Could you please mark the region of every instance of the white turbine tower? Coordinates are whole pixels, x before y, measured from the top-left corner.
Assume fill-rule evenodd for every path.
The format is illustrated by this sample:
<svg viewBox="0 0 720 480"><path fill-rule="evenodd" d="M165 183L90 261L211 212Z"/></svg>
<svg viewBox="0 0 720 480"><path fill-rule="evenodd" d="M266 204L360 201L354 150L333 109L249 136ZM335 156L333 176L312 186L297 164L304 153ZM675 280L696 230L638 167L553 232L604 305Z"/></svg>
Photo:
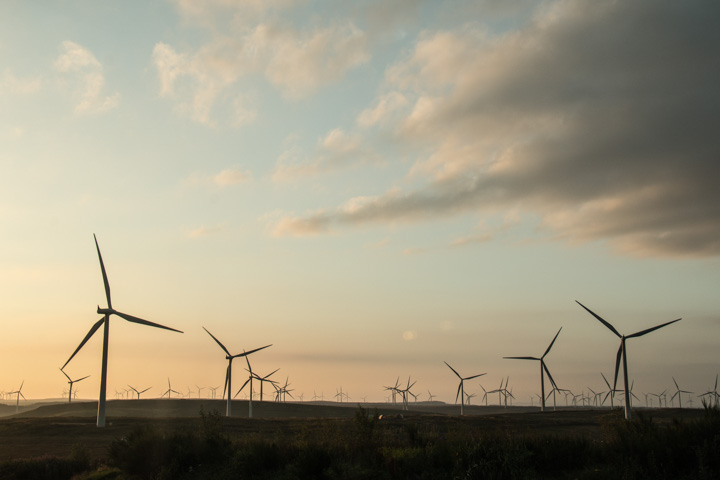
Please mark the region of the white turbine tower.
<svg viewBox="0 0 720 480"><path fill-rule="evenodd" d="M554 389L557 389L557 386L550 373L544 361L544 359L549 352L563 327L561 327L546 350L544 354L540 357L502 357L506 359L535 360L540 362L541 384L541 411L545 411L545 398L544 379L544 375L546 372Z"/></svg>
<svg viewBox="0 0 720 480"><path fill-rule="evenodd" d="M464 415L464 411L463 407L464 401L464 381L479 377L485 375L486 373L479 374L467 377L463 377L452 367L446 362L444 362L455 374L460 380L460 384L459 384L456 396L456 403L459 396L462 403L460 403L461 409L460 416Z"/></svg>
<svg viewBox="0 0 720 480"><path fill-rule="evenodd" d="M68 399L68 403L71 403L72 397L73 391L72 393L73 385L73 384L85 379L89 377L90 375L81 378L76 380L72 380L64 371L64 370L60 369L64 376L65 375L68 380L69 388Z"/></svg>
<svg viewBox="0 0 720 480"><path fill-rule="evenodd" d="M621 358L623 363L624 386L625 419L631 420L631 394L629 386L629 381L627 367L627 361L626 340L632 338L639 337L671 324L681 320L681 318L668 322L628 335L622 335L608 322L576 300L578 304L610 330L621 340L616 359L615 379L613 387L615 391Z"/></svg>
<svg viewBox="0 0 720 480"><path fill-rule="evenodd" d="M103 339L103 347L100 388L97 418L97 427L105 427L106 388L107 382L107 368L110 315L116 315L130 322L177 332L182 333L181 331L145 320L117 311L112 307L110 289L106 272L96 237L94 236L95 242L102 273L106 296L107 304L107 308L101 309L98 305L97 313L104 315L99 321L94 324L86 336L61 369L65 367L85 344L101 326L104 326Z"/></svg>
<svg viewBox="0 0 720 480"><path fill-rule="evenodd" d="M251 354L260 350L267 348L272 345L267 345L263 347L257 348L248 352L243 351L241 354L232 355L224 345L204 327L203 328L223 350L226 354L226 358L228 361L228 365L226 370L226 374L223 397L227 391L226 416L231 417L232 383L232 360L239 357L246 357ZM252 398L249 405L249 417L252 418Z"/></svg>

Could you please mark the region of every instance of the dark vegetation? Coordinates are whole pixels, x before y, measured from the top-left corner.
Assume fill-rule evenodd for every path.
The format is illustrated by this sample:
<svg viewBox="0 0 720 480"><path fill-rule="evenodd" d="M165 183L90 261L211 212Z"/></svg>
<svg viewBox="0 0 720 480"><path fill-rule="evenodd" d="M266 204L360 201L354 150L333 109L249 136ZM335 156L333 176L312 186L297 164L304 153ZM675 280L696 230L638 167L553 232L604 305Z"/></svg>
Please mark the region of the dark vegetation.
<svg viewBox="0 0 720 480"><path fill-rule="evenodd" d="M228 431L225 418L216 411L202 411L193 428L178 429L169 424L147 422L132 429L130 433L112 441L104 459L95 459L83 445L76 445L69 456L62 458L53 456L0 462L0 479L209 479L214 478L283 479L309 478L438 479L545 479L556 478L603 479L607 478L720 479L720 409L706 407L704 415L691 419L662 422L636 411L633 422L625 422L620 410L607 413L602 419L602 435L598 438L586 435L556 435L530 430L504 429L502 422L484 430L469 422L422 422L412 418L379 419L377 412L358 407L353 419L323 419L292 432L283 431L256 433Z"/></svg>

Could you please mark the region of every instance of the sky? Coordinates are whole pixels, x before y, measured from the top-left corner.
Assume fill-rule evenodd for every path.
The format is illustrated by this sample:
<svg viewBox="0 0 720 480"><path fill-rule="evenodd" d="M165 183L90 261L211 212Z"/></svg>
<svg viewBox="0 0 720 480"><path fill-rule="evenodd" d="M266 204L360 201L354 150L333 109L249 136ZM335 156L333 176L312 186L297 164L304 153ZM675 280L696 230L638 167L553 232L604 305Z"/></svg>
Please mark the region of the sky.
<svg viewBox="0 0 720 480"><path fill-rule="evenodd" d="M682 321L628 342L629 367L636 394L674 390L673 376L683 389L703 394L714 386L720 343L720 189L716 188L720 172L720 32L716 27L720 4L701 0L573 1L460 1L186 0L108 2L4 0L0 6L0 392L22 388L26 398L58 397L68 385L59 370L100 316L106 300L93 235L97 235L117 310L185 332L180 334L111 318L107 397L130 385L159 397L170 381L176 391L224 384L225 354L201 327L207 328L233 353L273 344L251 357L254 371L290 383L296 398L333 397L340 387L355 401L385 401L384 387L410 378L419 397L454 402L458 381L444 361L464 376L487 373L464 386L476 402L508 376L518 404L539 392L538 365L502 356L540 356L563 327L545 361L560 388L606 390L600 372L612 378L619 340L574 301L579 300L626 335L681 317ZM102 338L98 332L64 369L72 378L91 377L76 385L82 398L98 398ZM247 375L236 362L232 384L240 386Z"/></svg>

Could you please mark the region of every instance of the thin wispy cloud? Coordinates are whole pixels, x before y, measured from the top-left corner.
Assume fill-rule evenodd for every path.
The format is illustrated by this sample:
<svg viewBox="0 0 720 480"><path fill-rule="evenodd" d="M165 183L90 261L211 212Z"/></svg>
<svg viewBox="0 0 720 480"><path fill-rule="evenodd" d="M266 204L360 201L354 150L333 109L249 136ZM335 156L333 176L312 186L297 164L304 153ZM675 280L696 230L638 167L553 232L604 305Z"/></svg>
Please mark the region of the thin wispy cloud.
<svg viewBox="0 0 720 480"><path fill-rule="evenodd" d="M424 186L370 195L348 210L347 205L284 218L284 233L324 232L356 225L427 221L467 213L487 215L513 207L540 217L540 226L566 242L582 242L605 239L618 251L637 256L707 256L720 254L720 193L711 180L717 177L720 148L714 133L720 125L720 66L713 56L720 44L720 33L713 27L711 10L720 13L720 6L700 1L678 3L670 1L596 2L563 1L541 6L532 21L520 29L496 37L471 25L459 30L424 32L406 58L387 69L388 87L413 100L393 127L406 146L434 147L432 153L418 159L409 172L427 179ZM366 114L368 125L378 122L372 112L382 104L382 96Z"/></svg>
<svg viewBox="0 0 720 480"><path fill-rule="evenodd" d="M205 174L195 173L184 179L182 183L187 186L202 186L220 188L230 187L242 184L252 180L252 172L238 167L231 167L214 174Z"/></svg>
<svg viewBox="0 0 720 480"><path fill-rule="evenodd" d="M54 63L55 70L62 75L62 79L67 82L72 90L72 94L77 103L75 107L75 112L81 114L98 114L115 108L119 105L120 94L116 92L108 94L105 87L105 78L102 65L90 50L72 41L64 41L61 45L61 53Z"/></svg>
<svg viewBox="0 0 720 480"><path fill-rule="evenodd" d="M9 68L6 68L0 77L0 95L28 95L38 92L42 86L42 79L36 76L20 77L16 76Z"/></svg>
<svg viewBox="0 0 720 480"><path fill-rule="evenodd" d="M188 22L196 22L207 30L208 38L200 47L179 49L167 43L158 42L153 49L153 60L160 83L160 95L175 101L177 112L209 127L219 123L240 126L253 122L258 114L257 110L248 106L246 88L248 83L259 74L288 100L299 100L312 94L322 87L339 81L350 70L370 60L365 33L349 20L333 22L327 25L308 28L296 28L290 23L281 21L276 13L292 6L292 2L271 2L267 5L249 3L216 1L201 5L185 1L177 3L180 11L187 15ZM229 100L234 109L227 110L224 106Z"/></svg>
<svg viewBox="0 0 720 480"><path fill-rule="evenodd" d="M357 134L349 134L339 128L331 130L325 137L318 140L315 150L310 158L303 158L299 147L294 146L284 151L279 157L273 175L273 180L290 180L332 171L353 165L376 162L379 156L363 145L363 138Z"/></svg>
<svg viewBox="0 0 720 480"><path fill-rule="evenodd" d="M193 239L205 237L218 234L224 230L224 226L220 225L209 227L202 226L186 231L186 237Z"/></svg>

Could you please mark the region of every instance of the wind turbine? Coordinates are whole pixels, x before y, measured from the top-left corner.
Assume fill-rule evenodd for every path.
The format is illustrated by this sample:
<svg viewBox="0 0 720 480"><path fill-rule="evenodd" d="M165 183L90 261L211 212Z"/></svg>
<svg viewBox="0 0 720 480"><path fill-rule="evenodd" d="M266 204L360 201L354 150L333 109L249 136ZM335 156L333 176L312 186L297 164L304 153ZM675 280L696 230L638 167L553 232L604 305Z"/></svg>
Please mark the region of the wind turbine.
<svg viewBox="0 0 720 480"><path fill-rule="evenodd" d="M544 359L549 352L557 338L559 334L563 327L561 327L544 353L541 357L502 357L506 359L535 360L540 362L541 384L541 411L545 412L545 400L544 377L545 372L550 380L551 384L554 388L558 388L550 373L544 361Z"/></svg>
<svg viewBox="0 0 720 480"><path fill-rule="evenodd" d="M263 347L257 348L248 352L243 351L241 354L231 355L227 348L214 336L204 327L203 328L223 350L226 354L226 358L228 361L228 366L227 366L223 397L225 396L225 391L227 393L226 416L231 417L232 381L232 360L239 357L245 357L247 361L247 356L260 350L267 348L272 345L267 345ZM252 418L252 396L251 394L249 417ZM249 360L248 362L248 368L249 366Z"/></svg>
<svg viewBox="0 0 720 480"><path fill-rule="evenodd" d="M105 427L106 388L107 380L107 366L109 335L109 324L111 315L116 315L130 322L177 332L182 333L181 331L155 323L117 311L112 306L110 288L106 272L97 240L95 234L94 237L102 274L104 284L107 303L107 308L101 309L98 304L97 313L104 315L100 320L93 325L86 336L61 369L62 370L101 326L104 326L103 337L103 347L100 388L97 418L97 427Z"/></svg>
<svg viewBox="0 0 720 480"><path fill-rule="evenodd" d="M72 380L62 369L59 370L65 375L68 380L69 387L68 398L68 403L71 403L72 396L72 392L73 384L85 379L89 377L90 375L81 378L76 380Z"/></svg>
<svg viewBox="0 0 720 480"><path fill-rule="evenodd" d="M675 397L676 396L678 396L679 404L679 408L682 409L681 394L682 393L686 393L691 394L695 392L693 392L685 391L680 389L674 377L672 377L672 378L677 390L675 394L671 397L671 403Z"/></svg>
<svg viewBox="0 0 720 480"><path fill-rule="evenodd" d="M21 395L24 400L26 400L26 399L22 393L22 388L24 384L24 380L23 380L20 387L17 391L12 392L8 392L9 395L16 394L17 394L16 405L16 413L18 413L19 409L19 399Z"/></svg>
<svg viewBox="0 0 720 480"><path fill-rule="evenodd" d="M456 403L459 396L461 401L461 409L460 416L464 415L464 411L463 407L464 401L464 381L479 377L485 375L486 373L479 374L467 377L463 377L452 367L446 362L444 362L455 374L460 380L456 396Z"/></svg>
<svg viewBox="0 0 720 480"><path fill-rule="evenodd" d="M713 400L716 407L718 403L718 398L720 398L720 393L719 395L717 391L718 383L718 376L716 373L716 378L714 390L709 390L709 391L697 396L701 398L706 396L710 396L709 406L713 406ZM704 398L702 402L705 402Z"/></svg>
<svg viewBox="0 0 720 480"><path fill-rule="evenodd" d="M632 338L639 337L656 330L681 320L681 318L668 322L628 335L622 335L608 322L576 300L578 304L615 334L621 341L616 360L615 379L613 386L613 391L617 383L617 379L621 358L623 362L624 387L625 419L631 420L631 393L629 387L629 383L627 367L627 361L626 340Z"/></svg>
<svg viewBox="0 0 720 480"><path fill-rule="evenodd" d="M141 394L151 389L153 387L149 387L143 390L139 391L133 387L129 385L128 386L136 393L138 401L140 398L140 394Z"/></svg>
<svg viewBox="0 0 720 480"><path fill-rule="evenodd" d="M183 395L181 393L172 389L171 386L169 378L168 379L168 390L161 395L161 398L165 396L166 394L168 397L168 399L171 399L171 393L175 393L179 395Z"/></svg>
<svg viewBox="0 0 720 480"><path fill-rule="evenodd" d="M428 391L429 397L428 402L432 402L434 397L435 397L430 391L429 389Z"/></svg>

